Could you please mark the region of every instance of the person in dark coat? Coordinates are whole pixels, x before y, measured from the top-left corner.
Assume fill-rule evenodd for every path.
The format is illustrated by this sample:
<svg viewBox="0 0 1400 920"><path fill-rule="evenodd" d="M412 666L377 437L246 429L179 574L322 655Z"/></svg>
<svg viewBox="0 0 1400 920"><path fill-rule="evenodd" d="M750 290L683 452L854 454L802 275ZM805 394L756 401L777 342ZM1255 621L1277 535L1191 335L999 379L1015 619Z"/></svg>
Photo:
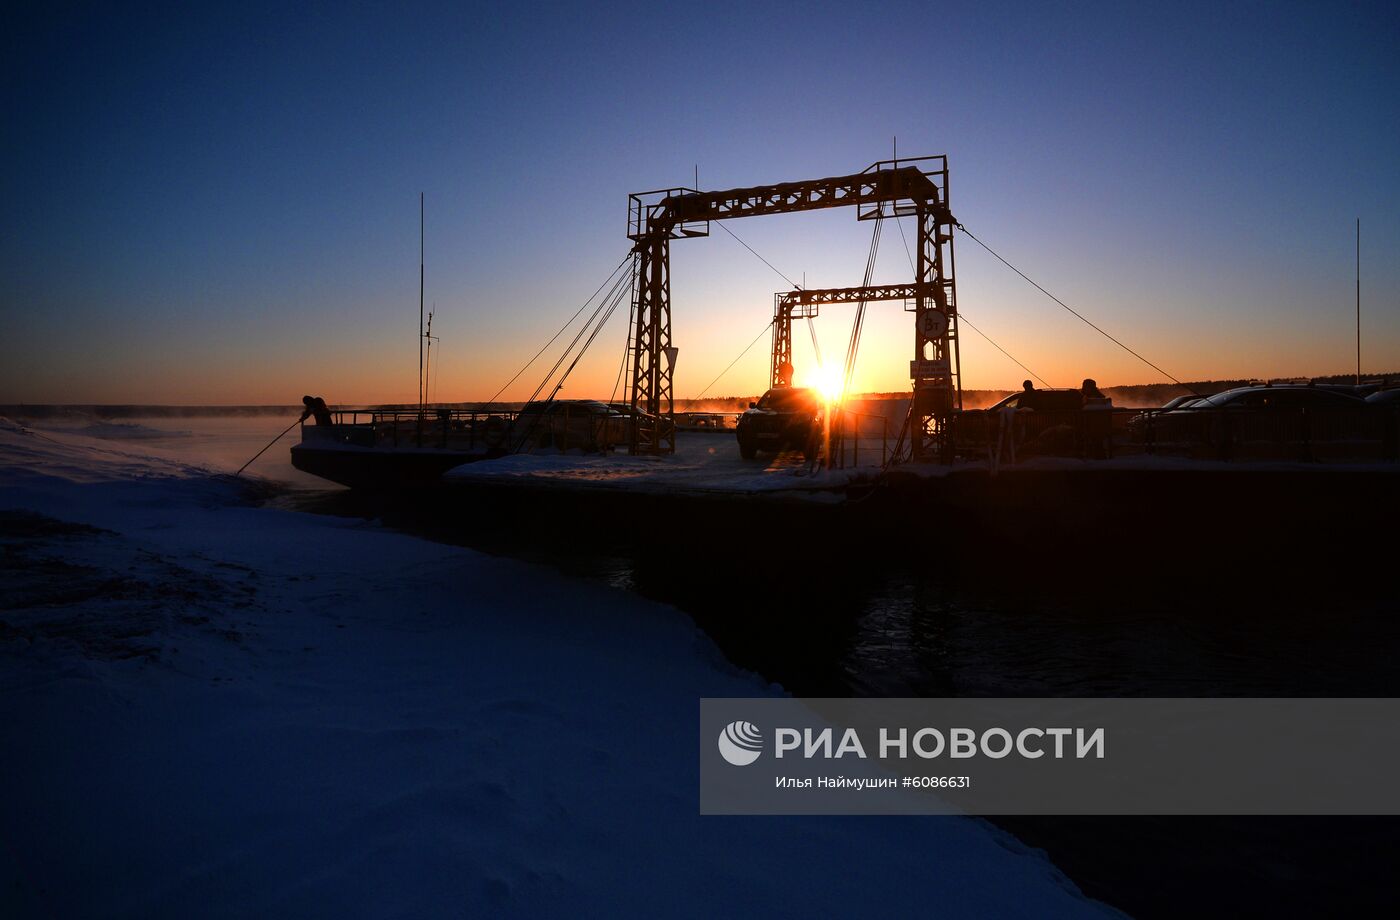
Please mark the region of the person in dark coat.
<svg viewBox="0 0 1400 920"><path fill-rule="evenodd" d="M330 411L323 398L304 395L302 401L305 408L299 420L303 422L309 417L314 417L317 426L328 426L333 424L333 419Z"/></svg>
<svg viewBox="0 0 1400 920"><path fill-rule="evenodd" d="M1092 459L1102 459L1111 456L1112 415L1112 401L1101 392L1093 378L1085 378L1082 383L1080 393L1085 411L1081 431L1084 438L1083 455Z"/></svg>

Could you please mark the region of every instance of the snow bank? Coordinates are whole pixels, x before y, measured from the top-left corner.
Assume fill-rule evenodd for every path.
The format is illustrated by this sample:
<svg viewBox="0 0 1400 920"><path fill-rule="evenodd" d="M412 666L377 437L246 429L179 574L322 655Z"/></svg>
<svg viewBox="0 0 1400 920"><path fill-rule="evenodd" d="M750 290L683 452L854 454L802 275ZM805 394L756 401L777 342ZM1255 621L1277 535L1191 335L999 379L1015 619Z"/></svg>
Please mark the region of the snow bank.
<svg viewBox="0 0 1400 920"><path fill-rule="evenodd" d="M686 617L669 608L533 567L386 532L361 522L241 506L236 485L178 464L0 424L0 538L12 565L0 625L0 915L121 917L658 916L933 914L946 917L1103 915L1041 858L983 823L961 818L703 819L698 815L696 730L699 697L778 693L728 665Z"/></svg>
<svg viewBox="0 0 1400 920"><path fill-rule="evenodd" d="M74 433L105 440L162 440L174 437L190 437L192 432L181 430L165 430L134 423L98 422L76 429Z"/></svg>

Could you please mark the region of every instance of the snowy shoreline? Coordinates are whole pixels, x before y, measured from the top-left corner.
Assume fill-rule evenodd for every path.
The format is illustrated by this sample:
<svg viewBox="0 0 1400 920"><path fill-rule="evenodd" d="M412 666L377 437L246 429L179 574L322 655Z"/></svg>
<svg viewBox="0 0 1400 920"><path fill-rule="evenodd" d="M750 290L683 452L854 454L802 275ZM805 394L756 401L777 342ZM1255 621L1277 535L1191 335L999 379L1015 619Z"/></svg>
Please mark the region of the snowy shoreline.
<svg viewBox="0 0 1400 920"><path fill-rule="evenodd" d="M1103 916L1114 912L1085 898L1043 857L981 821L953 818L853 819L701 819L697 810L695 727L700 696L756 696L782 692L729 665L689 618L669 607L529 565L403 536L363 522L246 506L239 485L210 471L75 435L39 434L0 422L0 500L8 565L0 654L0 721L6 757L0 767L0 817L9 847L0 883L5 916L440 916L641 915L808 914L934 911L941 916Z"/></svg>

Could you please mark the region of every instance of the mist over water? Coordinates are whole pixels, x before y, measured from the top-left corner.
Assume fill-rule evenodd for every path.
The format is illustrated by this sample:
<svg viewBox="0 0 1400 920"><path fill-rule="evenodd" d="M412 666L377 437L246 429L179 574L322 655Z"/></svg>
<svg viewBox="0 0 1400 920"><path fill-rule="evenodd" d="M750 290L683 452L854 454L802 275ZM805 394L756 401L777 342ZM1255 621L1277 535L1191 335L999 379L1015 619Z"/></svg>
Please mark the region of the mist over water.
<svg viewBox="0 0 1400 920"><path fill-rule="evenodd" d="M148 454L205 468L214 473L233 474L297 418L299 411L291 408L262 413L233 412L219 415L120 415L115 417L65 406L67 411L48 413L40 417L10 416L13 420L39 431L50 431L90 438L95 446L108 445L131 453ZM342 487L294 469L290 461L290 447L301 439L295 427L251 465L244 474L274 481L296 490L336 490Z"/></svg>

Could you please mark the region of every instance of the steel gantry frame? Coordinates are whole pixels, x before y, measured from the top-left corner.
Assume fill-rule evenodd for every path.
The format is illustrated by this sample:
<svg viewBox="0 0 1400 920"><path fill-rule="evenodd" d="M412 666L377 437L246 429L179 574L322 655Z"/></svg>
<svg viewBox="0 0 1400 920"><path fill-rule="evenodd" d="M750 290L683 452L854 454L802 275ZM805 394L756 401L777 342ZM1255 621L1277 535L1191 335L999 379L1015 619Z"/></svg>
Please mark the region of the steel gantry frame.
<svg viewBox="0 0 1400 920"><path fill-rule="evenodd" d="M916 312L918 298L921 291L926 299L935 297L935 289L929 285L907 284L866 286L825 289L802 289L778 292L774 296L774 306L770 387L792 386L793 382L792 337L791 328L793 319L815 318L820 315L819 308L820 304L853 303L904 300L906 312Z"/></svg>
<svg viewBox="0 0 1400 920"><path fill-rule="evenodd" d="M709 192L679 187L629 195L629 234L638 263L631 321L629 399L633 414L630 450L635 454L673 453L675 433L672 378L676 352L671 343L669 241L708 235L711 220L854 206L859 220L914 216L917 223L918 251L913 285L885 287L903 289L915 315L914 358L909 364L914 393L910 418L911 455L915 460L949 455L947 418L961 403L952 238L956 221L948 206L948 159L942 156L880 160L858 174L806 181ZM838 299L841 292L874 291L878 288L829 289L826 294ZM790 324L785 342L790 365ZM837 300L808 300L808 306ZM792 292L816 296L823 292Z"/></svg>

